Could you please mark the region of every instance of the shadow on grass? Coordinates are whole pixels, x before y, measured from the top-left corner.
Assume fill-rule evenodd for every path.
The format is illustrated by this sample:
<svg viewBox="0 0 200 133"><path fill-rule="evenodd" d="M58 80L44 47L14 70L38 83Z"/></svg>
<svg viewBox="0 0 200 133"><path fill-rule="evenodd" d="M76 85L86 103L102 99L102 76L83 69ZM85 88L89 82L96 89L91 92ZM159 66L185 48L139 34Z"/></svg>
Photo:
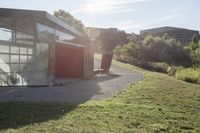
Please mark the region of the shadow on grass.
<svg viewBox="0 0 200 133"><path fill-rule="evenodd" d="M49 120L53 120L61 118L64 114L68 113L73 110L78 106L74 105L70 105L66 103L33 103L15 102L3 102L5 103L0 103L0 130L4 130L12 128L19 128L19 127L28 125L36 123L44 122Z"/></svg>

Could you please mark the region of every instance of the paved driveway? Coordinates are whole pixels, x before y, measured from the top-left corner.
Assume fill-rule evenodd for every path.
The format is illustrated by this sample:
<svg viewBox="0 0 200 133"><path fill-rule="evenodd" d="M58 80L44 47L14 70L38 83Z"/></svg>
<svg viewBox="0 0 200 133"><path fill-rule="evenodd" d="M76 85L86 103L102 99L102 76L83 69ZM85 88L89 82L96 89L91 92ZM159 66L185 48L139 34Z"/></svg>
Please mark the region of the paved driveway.
<svg viewBox="0 0 200 133"><path fill-rule="evenodd" d="M133 72L132 72L128 70L121 69L116 66L112 66L111 69L112 74L108 75L97 75L94 79L88 80L79 80L71 82L64 86L42 87L29 87L15 88L1 87L0 90L0 101L18 101L37 102L41 101L46 102L66 102L70 103L75 104L83 103L91 99L99 100L107 98L118 92L128 86L129 83L132 83L137 82L143 79L143 75L139 73Z"/></svg>

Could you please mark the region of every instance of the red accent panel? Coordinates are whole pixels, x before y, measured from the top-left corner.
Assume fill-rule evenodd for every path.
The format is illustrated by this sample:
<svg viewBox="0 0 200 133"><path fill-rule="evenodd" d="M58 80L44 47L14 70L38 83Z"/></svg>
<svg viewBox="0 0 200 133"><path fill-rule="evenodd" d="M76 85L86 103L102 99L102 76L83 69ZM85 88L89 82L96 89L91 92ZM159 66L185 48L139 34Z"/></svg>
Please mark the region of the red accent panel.
<svg viewBox="0 0 200 133"><path fill-rule="evenodd" d="M56 44L55 51L55 77L58 78L83 78L84 74L84 49L82 48L78 48L64 45Z"/></svg>

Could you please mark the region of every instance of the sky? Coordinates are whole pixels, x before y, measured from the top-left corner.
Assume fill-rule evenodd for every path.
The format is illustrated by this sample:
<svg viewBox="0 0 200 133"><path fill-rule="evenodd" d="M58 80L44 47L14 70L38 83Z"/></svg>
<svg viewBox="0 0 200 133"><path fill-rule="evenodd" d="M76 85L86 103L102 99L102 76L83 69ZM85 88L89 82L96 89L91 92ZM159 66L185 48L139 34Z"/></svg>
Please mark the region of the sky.
<svg viewBox="0 0 200 133"><path fill-rule="evenodd" d="M52 15L55 10L61 9L65 10L69 12L76 18L82 21L85 26L88 27L111 28L117 28L121 30L124 30L129 33L133 32L138 34L141 30L145 29L165 26L169 26L186 28L196 30L200 30L200 0L0 0L0 8L15 8L20 9L43 10L48 12Z"/></svg>

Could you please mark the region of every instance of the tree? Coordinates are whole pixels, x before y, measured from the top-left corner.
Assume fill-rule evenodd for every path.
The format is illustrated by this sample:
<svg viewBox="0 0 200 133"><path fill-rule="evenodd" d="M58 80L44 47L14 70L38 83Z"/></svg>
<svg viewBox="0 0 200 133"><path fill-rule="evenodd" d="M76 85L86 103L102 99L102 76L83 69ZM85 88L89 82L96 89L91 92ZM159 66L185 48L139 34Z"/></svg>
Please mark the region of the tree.
<svg viewBox="0 0 200 133"><path fill-rule="evenodd" d="M183 63L183 65L187 63L191 63L191 61L188 55L179 42L172 38L166 35L165 35L161 37L159 37L147 36L143 38L138 37L136 36L132 36L129 43L125 45L120 47L116 47L116 50L115 48L114 53L116 57L116 59L135 64L137 65L141 63L142 64L148 62L163 62L169 64L178 65Z"/></svg>
<svg viewBox="0 0 200 133"><path fill-rule="evenodd" d="M75 18L69 13L63 10L59 9L58 11L54 11L54 16L66 23L71 26L72 26L82 33L85 34L85 27L81 21Z"/></svg>
<svg viewBox="0 0 200 133"><path fill-rule="evenodd" d="M107 29L103 31L101 31L99 37L97 38L99 41L101 46L100 46L103 50L111 52L115 47L119 45L123 45L128 43L127 34L123 31L121 31L116 29L110 28L112 29Z"/></svg>
<svg viewBox="0 0 200 133"><path fill-rule="evenodd" d="M188 43L190 44L186 47L186 51L187 49L189 53L192 60L194 64L200 64L200 42L199 37L198 39L195 35L192 40L192 42Z"/></svg>

